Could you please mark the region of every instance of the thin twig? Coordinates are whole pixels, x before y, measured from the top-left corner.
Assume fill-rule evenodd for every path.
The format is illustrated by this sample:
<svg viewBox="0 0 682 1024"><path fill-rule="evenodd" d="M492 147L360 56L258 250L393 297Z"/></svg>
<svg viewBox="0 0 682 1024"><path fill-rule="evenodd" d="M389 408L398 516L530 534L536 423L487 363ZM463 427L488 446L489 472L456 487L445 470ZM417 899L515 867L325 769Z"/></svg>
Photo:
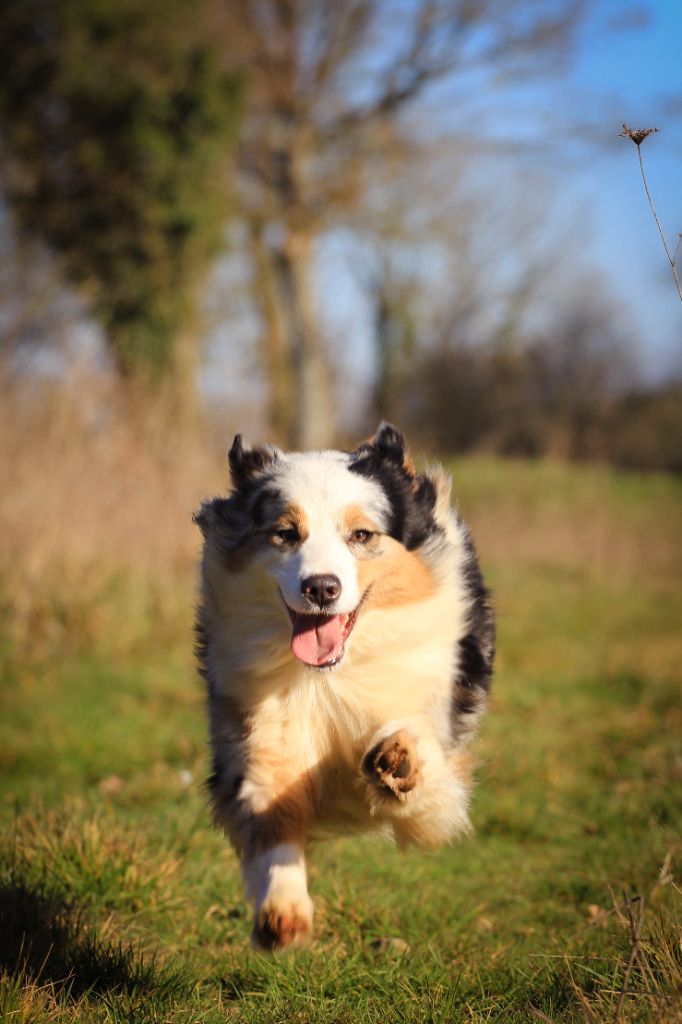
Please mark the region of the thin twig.
<svg viewBox="0 0 682 1024"><path fill-rule="evenodd" d="M643 921L644 901L642 897L637 897L638 911L636 921L633 909L633 900L625 893L625 899L631 934L631 948L612 1024L617 1024L626 994L630 976L639 953L639 939Z"/></svg>
<svg viewBox="0 0 682 1024"><path fill-rule="evenodd" d="M676 261L678 252L680 248L682 241L682 233L678 234L678 239L676 247L673 256L672 262L674 267L676 265Z"/></svg>
<svg viewBox="0 0 682 1024"><path fill-rule="evenodd" d="M658 128L649 128L636 130L623 123L623 130L620 135L631 139L635 144L637 148L641 173L646 195L670 265L679 297L682 302L682 290L676 267L676 258L682 236L679 237L674 256L671 257L663 230L658 217L650 192L645 172L641 150L641 145L650 134L659 132Z"/></svg>
<svg viewBox="0 0 682 1024"><path fill-rule="evenodd" d="M662 240L666 255L669 261L677 289L678 295L682 302L682 290L676 269L675 260L670 254L662 228L649 190L644 168L640 144L637 148L642 177L648 201Z"/></svg>

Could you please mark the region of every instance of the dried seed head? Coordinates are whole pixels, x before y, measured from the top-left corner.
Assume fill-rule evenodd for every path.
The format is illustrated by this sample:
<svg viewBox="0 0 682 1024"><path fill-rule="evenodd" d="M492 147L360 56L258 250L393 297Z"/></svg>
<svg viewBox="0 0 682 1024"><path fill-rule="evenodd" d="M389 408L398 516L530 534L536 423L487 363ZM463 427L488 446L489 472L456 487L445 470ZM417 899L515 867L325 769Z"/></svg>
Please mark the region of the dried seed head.
<svg viewBox="0 0 682 1024"><path fill-rule="evenodd" d="M639 147L642 143L650 134L659 132L658 127L653 127L642 129L633 129L623 122L623 129L619 134L620 137L625 137L629 138Z"/></svg>

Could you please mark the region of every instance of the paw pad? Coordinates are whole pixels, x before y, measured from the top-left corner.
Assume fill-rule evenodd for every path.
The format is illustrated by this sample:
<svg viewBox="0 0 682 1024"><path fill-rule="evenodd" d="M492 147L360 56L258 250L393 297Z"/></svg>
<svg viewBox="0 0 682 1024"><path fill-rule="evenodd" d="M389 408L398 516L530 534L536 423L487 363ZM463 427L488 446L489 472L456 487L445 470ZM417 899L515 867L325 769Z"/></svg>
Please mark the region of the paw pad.
<svg viewBox="0 0 682 1024"><path fill-rule="evenodd" d="M400 799L413 789L417 783L419 774L418 765L414 741L403 729L385 739L369 750L363 759L362 770L365 778L386 793Z"/></svg>
<svg viewBox="0 0 682 1024"><path fill-rule="evenodd" d="M293 910L287 913L281 913L271 908L267 909L262 908L256 916L252 938L253 944L259 949L272 952L304 944L309 940L311 931L311 921L307 918Z"/></svg>

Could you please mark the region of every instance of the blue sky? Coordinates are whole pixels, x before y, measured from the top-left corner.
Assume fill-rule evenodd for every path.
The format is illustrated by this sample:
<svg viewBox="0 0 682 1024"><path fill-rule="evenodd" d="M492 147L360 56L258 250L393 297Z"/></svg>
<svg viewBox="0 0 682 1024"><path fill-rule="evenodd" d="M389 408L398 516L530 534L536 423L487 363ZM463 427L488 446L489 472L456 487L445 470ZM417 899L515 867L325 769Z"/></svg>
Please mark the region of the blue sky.
<svg viewBox="0 0 682 1024"><path fill-rule="evenodd" d="M682 4L677 0L655 0L641 5L601 1L586 27L573 64L555 87L561 92L567 125L577 112L590 128L590 136L604 143L577 148L561 175L568 189L564 202L586 203L592 224L589 242L590 257L596 269L602 270L625 315L632 323L645 346L652 376L671 370L682 373L682 308L641 180L636 148L630 140L616 138L622 120L634 127L658 126L662 131L643 142L642 152L649 185L670 249L674 249L682 224ZM618 30L613 27L620 19L622 27Z"/></svg>

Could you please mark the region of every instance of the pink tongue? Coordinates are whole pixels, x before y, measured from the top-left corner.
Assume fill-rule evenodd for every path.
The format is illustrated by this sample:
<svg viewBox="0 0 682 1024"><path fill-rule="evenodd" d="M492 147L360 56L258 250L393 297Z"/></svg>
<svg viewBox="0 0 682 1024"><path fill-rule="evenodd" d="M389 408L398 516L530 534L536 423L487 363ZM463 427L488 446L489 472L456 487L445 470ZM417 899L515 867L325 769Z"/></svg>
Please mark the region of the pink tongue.
<svg viewBox="0 0 682 1024"><path fill-rule="evenodd" d="M343 647L343 625L341 616L310 615L295 613L293 620L293 629L291 643L291 649L295 656L307 664L319 667L337 659Z"/></svg>

